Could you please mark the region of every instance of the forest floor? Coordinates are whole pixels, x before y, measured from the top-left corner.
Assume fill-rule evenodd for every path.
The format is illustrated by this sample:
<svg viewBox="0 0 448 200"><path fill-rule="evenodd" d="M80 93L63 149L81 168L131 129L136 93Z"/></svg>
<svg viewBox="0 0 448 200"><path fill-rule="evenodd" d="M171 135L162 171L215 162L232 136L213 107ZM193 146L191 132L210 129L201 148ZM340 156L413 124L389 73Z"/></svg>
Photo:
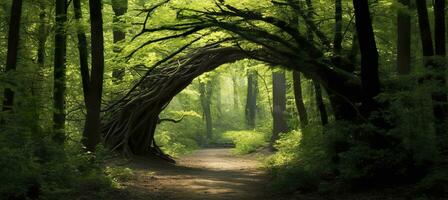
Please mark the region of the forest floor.
<svg viewBox="0 0 448 200"><path fill-rule="evenodd" d="M403 200L416 199L400 190L404 188L380 190L366 191L358 193L346 193L341 191L341 193L329 195L315 194L302 194L298 193L285 195L279 194L273 194L269 187L269 181L268 177L261 167L260 156L265 156L267 153L262 153L240 156L231 153L231 149L225 148L208 148L195 151L193 154L175 159L178 163L174 165L163 161L146 158L135 158L130 162L119 164L115 163L113 164L131 168L133 172L133 176L126 181L120 181L122 188L111 200L224 200Z"/></svg>
<svg viewBox="0 0 448 200"><path fill-rule="evenodd" d="M190 155L177 158L177 165L167 165L167 163L157 162L142 158L135 159L130 163L126 165L134 171L134 176L127 181L120 184L125 188L126 193L124 198L136 200L150 199L155 200L244 200L264 200L279 199L272 197L267 191L268 183L267 177L261 168L257 156L252 155L246 156L238 156L231 153L231 149L219 148L210 148L198 150Z"/></svg>

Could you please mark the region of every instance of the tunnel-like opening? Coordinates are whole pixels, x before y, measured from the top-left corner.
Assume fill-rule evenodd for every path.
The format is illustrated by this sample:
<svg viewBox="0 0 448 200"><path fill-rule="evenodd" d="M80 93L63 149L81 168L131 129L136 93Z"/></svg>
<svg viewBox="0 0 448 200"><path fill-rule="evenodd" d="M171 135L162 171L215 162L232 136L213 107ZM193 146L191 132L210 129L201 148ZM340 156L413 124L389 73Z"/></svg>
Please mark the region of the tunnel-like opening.
<svg viewBox="0 0 448 200"><path fill-rule="evenodd" d="M168 105L175 95L182 91L185 88L196 78L202 74L213 70L226 63L231 63L249 57L249 54L236 47L223 47L212 45L197 50L179 59L176 59L162 66L157 66L151 69L135 86L128 94L107 109L103 131L105 144L114 150L120 150L127 154L145 155L149 153L152 153L170 160L169 156L164 154L154 140L154 136L157 124L161 122L159 115Z"/></svg>

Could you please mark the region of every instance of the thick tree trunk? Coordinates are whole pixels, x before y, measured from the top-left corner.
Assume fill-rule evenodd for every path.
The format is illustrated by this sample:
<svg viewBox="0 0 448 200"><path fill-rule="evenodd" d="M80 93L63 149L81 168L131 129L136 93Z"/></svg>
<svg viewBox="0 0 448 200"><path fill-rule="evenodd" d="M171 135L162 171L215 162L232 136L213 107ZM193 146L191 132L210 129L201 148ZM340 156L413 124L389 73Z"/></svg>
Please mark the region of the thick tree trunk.
<svg viewBox="0 0 448 200"><path fill-rule="evenodd" d="M5 72L10 72L16 70L19 45L20 35L20 27L22 7L22 0L12 0L11 11L8 38L8 45L6 65ZM12 110L14 102L14 93L11 88L5 88L4 93L3 107L2 111L7 111Z"/></svg>
<svg viewBox="0 0 448 200"><path fill-rule="evenodd" d="M300 124L302 129L306 127L308 124L308 116L303 99L302 89L301 84L301 77L300 72L294 71L293 72L293 83L295 99L295 102L297 109L299 117Z"/></svg>
<svg viewBox="0 0 448 200"><path fill-rule="evenodd" d="M321 89L321 85L318 82L314 81L313 82L315 92L316 104L320 114L320 117L322 125L324 126L328 124L328 116L326 108L324 103Z"/></svg>
<svg viewBox="0 0 448 200"><path fill-rule="evenodd" d="M282 71L272 72L273 92L273 130L270 142L270 147L273 151L275 149L274 146L275 143L279 138L280 133L284 133L288 132L288 128L285 116L286 114L286 79L284 70L280 70Z"/></svg>
<svg viewBox="0 0 448 200"><path fill-rule="evenodd" d="M67 4L66 0L56 0L55 3L56 8L55 13L56 22L55 27L54 71L54 92L53 90L54 108L53 118L54 124L54 140L60 144L64 143L65 139L65 117L66 119L65 110L66 104L65 100L66 84L66 60L67 38L66 33L65 26L67 19L67 9L66 11Z"/></svg>
<svg viewBox="0 0 448 200"><path fill-rule="evenodd" d="M397 72L400 74L409 74L411 70L411 16L409 15L407 10L398 10L397 17ZM409 9L410 4L410 0L399 0L400 3L404 5L406 9Z"/></svg>
<svg viewBox="0 0 448 200"><path fill-rule="evenodd" d="M88 151L94 151L96 146L100 142L101 134L100 128L101 126L100 114L101 106L101 101L103 84L104 62L104 48L102 10L102 3L98 0L89 0L91 31L91 40L92 66L90 83L87 98L87 113L84 132L83 135L83 143Z"/></svg>
<svg viewBox="0 0 448 200"><path fill-rule="evenodd" d="M247 82L248 80L247 87L247 94L245 111L246 123L248 127L252 129L255 128L255 124L257 107L258 84L258 77L255 71L249 71L247 77Z"/></svg>
<svg viewBox="0 0 448 200"><path fill-rule="evenodd" d="M370 15L369 6L369 0L353 0L354 9L355 11L356 27L360 49L361 55L361 77L363 92L362 109L364 116L369 116L371 112L377 110L377 104L374 99L380 92L380 84L378 68L379 68L378 57L378 53Z"/></svg>
<svg viewBox="0 0 448 200"><path fill-rule="evenodd" d="M89 92L90 76L88 62L88 58L87 39L86 34L82 28L78 28L77 32L78 44L79 59L80 63L80 68L82 83L83 92L85 105L87 105L87 99L88 99L87 95ZM82 17L81 0L73 0L73 4L75 17L79 24Z"/></svg>
<svg viewBox="0 0 448 200"><path fill-rule="evenodd" d="M113 29L113 40L114 44L116 44L125 40L126 36L126 34L124 30L120 27L120 22L121 22L120 18L127 12L128 8L128 0L112 0L112 7L115 14L113 21L114 21L115 25ZM124 69L114 69L112 74L113 76L116 80L120 80L123 78L124 74ZM121 48L117 46L114 47L114 52L117 53L121 52Z"/></svg>
<svg viewBox="0 0 448 200"><path fill-rule="evenodd" d="M211 86L210 88L211 83L208 83L200 82L199 85L200 99L203 112L203 115L205 119L205 127L207 139L212 139L213 134L213 130L211 110Z"/></svg>

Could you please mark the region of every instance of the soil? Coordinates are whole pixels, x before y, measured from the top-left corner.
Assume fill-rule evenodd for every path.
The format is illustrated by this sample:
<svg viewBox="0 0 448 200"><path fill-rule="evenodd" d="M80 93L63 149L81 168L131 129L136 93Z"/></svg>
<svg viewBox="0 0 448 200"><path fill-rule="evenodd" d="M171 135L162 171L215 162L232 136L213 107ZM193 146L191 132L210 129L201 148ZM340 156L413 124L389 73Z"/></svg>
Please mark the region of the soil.
<svg viewBox="0 0 448 200"><path fill-rule="evenodd" d="M212 148L199 150L190 155L178 158L176 165L170 165L164 162L157 161L141 158L133 159L132 163L127 164L134 172L134 177L127 181L120 184L125 187L126 195L122 198L140 200L157 200L161 199L166 200L266 200L277 199L270 195L268 191L268 182L267 177L264 172L260 168L260 163L255 156L237 156L231 153L231 149L225 148Z"/></svg>

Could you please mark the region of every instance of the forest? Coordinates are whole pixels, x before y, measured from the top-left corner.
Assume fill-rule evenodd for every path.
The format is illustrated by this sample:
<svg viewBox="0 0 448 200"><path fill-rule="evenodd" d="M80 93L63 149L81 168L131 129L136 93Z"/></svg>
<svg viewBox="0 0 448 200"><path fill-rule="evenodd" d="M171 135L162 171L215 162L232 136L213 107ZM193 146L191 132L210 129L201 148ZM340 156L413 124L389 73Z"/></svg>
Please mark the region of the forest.
<svg viewBox="0 0 448 200"><path fill-rule="evenodd" d="M142 199L203 200L315 200L319 199L342 200L419 200L448 199L448 136L447 29L446 0L0 0L0 152L0 200L95 200Z"/></svg>

